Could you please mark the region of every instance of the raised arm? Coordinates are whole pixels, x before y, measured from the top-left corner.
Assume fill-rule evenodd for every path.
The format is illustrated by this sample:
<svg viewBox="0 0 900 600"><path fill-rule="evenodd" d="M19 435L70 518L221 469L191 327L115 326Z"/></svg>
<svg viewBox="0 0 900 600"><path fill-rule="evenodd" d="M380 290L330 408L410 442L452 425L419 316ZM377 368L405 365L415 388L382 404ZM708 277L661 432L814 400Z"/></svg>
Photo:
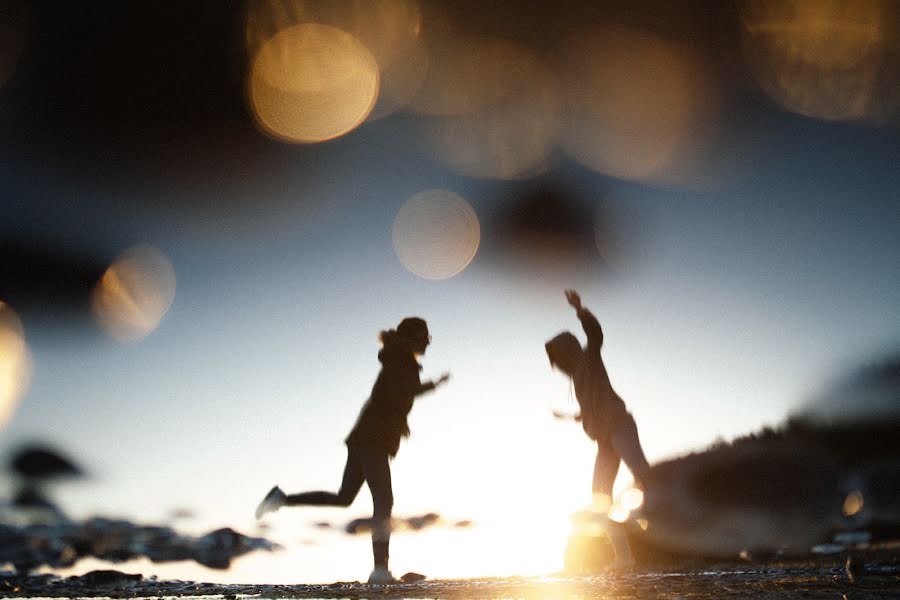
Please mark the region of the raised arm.
<svg viewBox="0 0 900 600"><path fill-rule="evenodd" d="M565 290L566 299L569 303L576 311L576 315L581 322L584 331L587 337L587 348L589 352L599 352L602 346L603 340L603 333L601 325L595 316L589 310L582 306L581 299L578 293L574 290Z"/></svg>
<svg viewBox="0 0 900 600"><path fill-rule="evenodd" d="M439 386L447 382L450 377L449 373L444 373L436 380L422 382L419 386L415 393L415 397L416 396L426 393L435 389Z"/></svg>

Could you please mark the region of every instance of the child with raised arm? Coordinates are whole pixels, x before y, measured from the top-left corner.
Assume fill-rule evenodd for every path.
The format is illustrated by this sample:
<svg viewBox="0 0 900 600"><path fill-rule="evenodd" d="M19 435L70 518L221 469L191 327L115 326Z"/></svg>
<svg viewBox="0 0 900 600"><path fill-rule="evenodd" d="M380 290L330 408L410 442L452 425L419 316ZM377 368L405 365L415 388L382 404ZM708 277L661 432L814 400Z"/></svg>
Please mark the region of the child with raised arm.
<svg viewBox="0 0 900 600"><path fill-rule="evenodd" d="M346 441L348 455L339 492L316 491L287 495L277 486L273 487L262 501L256 511L256 518L285 506L315 505L348 507L356 497L364 482L368 484L373 499L372 540L374 567L368 583L383 584L395 582L388 567L391 513L393 505L390 461L397 453L401 438L409 435L407 417L417 396L435 389L449 379L449 374L444 374L435 381L421 382L419 372L422 368L416 357L423 355L431 341L426 322L422 318L410 317L402 320L396 329L381 332L380 338L383 346L378 355L382 366L371 393Z"/></svg>
<svg viewBox="0 0 900 600"><path fill-rule="evenodd" d="M545 347L551 366L558 369L572 379L583 428L590 439L596 441L598 447L593 476L594 506L610 506L613 486L621 460L626 464L640 486L645 487L649 468L640 443L635 422L621 398L612 387L601 354L603 332L598 320L590 311L582 306L579 294L573 290L567 290L565 294L568 302L575 310L587 337L587 343L583 348L576 337L568 331L559 334L546 343ZM632 566L634 562L623 526L609 522L608 532L616 554L615 568L625 568Z"/></svg>

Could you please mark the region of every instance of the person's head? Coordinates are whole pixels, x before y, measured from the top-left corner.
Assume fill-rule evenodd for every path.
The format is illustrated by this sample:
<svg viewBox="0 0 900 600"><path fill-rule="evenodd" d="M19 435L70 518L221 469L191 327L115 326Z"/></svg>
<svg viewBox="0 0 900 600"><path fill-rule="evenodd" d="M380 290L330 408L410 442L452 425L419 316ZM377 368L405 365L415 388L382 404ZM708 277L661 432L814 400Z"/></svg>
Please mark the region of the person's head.
<svg viewBox="0 0 900 600"><path fill-rule="evenodd" d="M571 377L574 376L575 370L582 352L581 346L577 338L571 333L567 331L559 334L554 337L545 344L545 348L552 367L556 367L561 371Z"/></svg>
<svg viewBox="0 0 900 600"><path fill-rule="evenodd" d="M408 317L403 319L395 329L388 332L382 332L381 338L383 343L386 343L386 336L393 332L398 342L406 346L409 350L415 354L420 355L424 354L431 340L426 321L418 317Z"/></svg>

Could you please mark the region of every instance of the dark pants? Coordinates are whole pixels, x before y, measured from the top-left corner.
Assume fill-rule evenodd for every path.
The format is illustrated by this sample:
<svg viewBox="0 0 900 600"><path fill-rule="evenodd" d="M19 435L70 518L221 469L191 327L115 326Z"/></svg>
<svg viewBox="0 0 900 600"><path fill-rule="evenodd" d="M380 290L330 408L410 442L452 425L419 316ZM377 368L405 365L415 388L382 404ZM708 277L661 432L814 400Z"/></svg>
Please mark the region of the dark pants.
<svg viewBox="0 0 900 600"><path fill-rule="evenodd" d="M598 451L595 463L592 491L596 494L603 494L611 498L613 487L621 462L625 462L639 485L644 485L649 467L641 446L635 422L632 416L629 412L622 423L607 437L598 441Z"/></svg>
<svg viewBox="0 0 900 600"><path fill-rule="evenodd" d="M290 506L303 505L338 506L347 507L354 501L365 481L368 485L373 501L373 520L372 537L375 566L387 566L390 535L390 523L393 501L389 455L387 451L374 448L352 445L348 445L348 455L339 492L316 491L287 495L286 504Z"/></svg>

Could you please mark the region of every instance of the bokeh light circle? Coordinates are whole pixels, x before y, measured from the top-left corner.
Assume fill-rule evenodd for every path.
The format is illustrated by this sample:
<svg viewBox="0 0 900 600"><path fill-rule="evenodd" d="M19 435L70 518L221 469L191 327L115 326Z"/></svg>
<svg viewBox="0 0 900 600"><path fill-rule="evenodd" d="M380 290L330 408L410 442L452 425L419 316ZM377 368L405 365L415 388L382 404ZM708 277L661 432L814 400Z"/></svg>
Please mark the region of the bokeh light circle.
<svg viewBox="0 0 900 600"><path fill-rule="evenodd" d="M556 142L559 111L559 96L557 83L548 66L530 49L504 41L487 47L495 51L487 63L492 84L490 97L485 97L473 112L432 116L422 120L423 135L434 157L459 172L468 176L507 179L532 176L543 171Z"/></svg>
<svg viewBox="0 0 900 600"><path fill-rule="evenodd" d="M23 327L19 318L9 305L0 300L0 428L4 427L14 415L16 409L30 382L32 367L31 355L26 344Z"/></svg>
<svg viewBox="0 0 900 600"><path fill-rule="evenodd" d="M399 210L393 225L393 242L396 254L401 263L411 272L426 279L439 280L454 276L466 268L476 254L480 241L480 226L477 216L469 203L456 193L441 189L433 189L421 192L410 198Z"/></svg>
<svg viewBox="0 0 900 600"><path fill-rule="evenodd" d="M259 126L267 133L280 140L298 143L314 143L329 140L348 133L366 120L377 100L379 87L379 71L377 63L367 48L354 36L335 27L316 23L301 23L280 31L262 45L254 58L249 78L248 91L250 102Z"/></svg>
<svg viewBox="0 0 900 600"><path fill-rule="evenodd" d="M887 74L896 74L896 65L890 65L891 47L897 47L896 27L890 24L890 14L896 14L897 3L883 0L745 0L739 4L744 57L755 80L770 98L785 109L808 117L831 120L886 119L897 114L896 79Z"/></svg>
<svg viewBox="0 0 900 600"><path fill-rule="evenodd" d="M370 120L384 117L405 106L419 90L428 70L428 55L421 37L422 21L422 12L417 0L371 0L348 2L335 2L331 0L310 0L307 5L312 13L316 22L334 26L355 36L372 54L378 65L380 73L378 97L377 103L369 116Z"/></svg>
<svg viewBox="0 0 900 600"><path fill-rule="evenodd" d="M561 145L566 152L590 169L624 179L646 181L666 177L691 147L694 139L710 116L713 93L704 68L693 54L685 48L644 32L623 28L582 33L568 38L558 52L556 60L564 97L564 121L561 128Z"/></svg>
<svg viewBox="0 0 900 600"><path fill-rule="evenodd" d="M174 269L166 256L156 248L143 244L128 249L106 270L94 290L93 307L95 317L113 338L123 342L137 341L157 328L174 300L176 284Z"/></svg>
<svg viewBox="0 0 900 600"><path fill-rule="evenodd" d="M461 115L478 112L503 102L512 96L522 92L521 83L534 79L535 57L518 44L499 38L483 36L438 37L429 42L429 69L418 95L411 101L409 109L416 113L435 116Z"/></svg>

